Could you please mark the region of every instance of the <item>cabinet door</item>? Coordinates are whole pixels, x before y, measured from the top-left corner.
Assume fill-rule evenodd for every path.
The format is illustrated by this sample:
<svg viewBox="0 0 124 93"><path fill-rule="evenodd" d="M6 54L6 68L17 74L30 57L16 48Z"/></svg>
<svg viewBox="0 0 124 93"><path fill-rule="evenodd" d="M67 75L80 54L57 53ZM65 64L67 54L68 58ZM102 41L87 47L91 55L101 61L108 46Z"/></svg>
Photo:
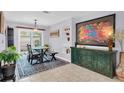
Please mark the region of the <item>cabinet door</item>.
<svg viewBox="0 0 124 93"><path fill-rule="evenodd" d="M91 69L92 67L92 51L82 49L82 50L79 51L79 64L84 67Z"/></svg>
<svg viewBox="0 0 124 93"><path fill-rule="evenodd" d="M91 52L88 50L86 50L84 56L84 65L85 67L90 69L91 67L91 60L92 62L91 56Z"/></svg>
<svg viewBox="0 0 124 93"><path fill-rule="evenodd" d="M98 70L97 66L98 60L98 52L96 51L92 51L91 57L92 55L91 67L92 65L91 70L96 71Z"/></svg>
<svg viewBox="0 0 124 93"><path fill-rule="evenodd" d="M87 52L87 58L86 56L87 60L87 67L92 70L94 68L93 65L94 64L93 59L94 52L89 50Z"/></svg>
<svg viewBox="0 0 124 93"><path fill-rule="evenodd" d="M74 48L71 48L71 59L72 63L77 64L78 64L78 49Z"/></svg>
<svg viewBox="0 0 124 93"><path fill-rule="evenodd" d="M79 56L78 54L79 58L78 56L79 60L78 59L79 62L80 67L81 66L85 66L85 61L86 63L85 56L85 50L80 49L79 53L78 51Z"/></svg>
<svg viewBox="0 0 124 93"><path fill-rule="evenodd" d="M98 60L97 64L98 72L105 75L109 76L111 71L110 59L109 61L110 57L109 54L105 53L98 53L99 57L98 55L98 59L97 62Z"/></svg>

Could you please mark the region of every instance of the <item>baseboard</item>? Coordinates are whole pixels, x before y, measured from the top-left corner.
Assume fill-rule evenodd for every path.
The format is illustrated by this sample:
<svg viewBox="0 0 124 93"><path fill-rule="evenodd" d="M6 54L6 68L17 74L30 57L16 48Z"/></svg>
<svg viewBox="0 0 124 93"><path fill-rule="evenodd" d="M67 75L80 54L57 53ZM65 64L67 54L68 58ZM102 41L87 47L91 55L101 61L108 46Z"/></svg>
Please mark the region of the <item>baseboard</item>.
<svg viewBox="0 0 124 93"><path fill-rule="evenodd" d="M69 60L65 58L58 56L55 57L68 62L71 63L71 60Z"/></svg>

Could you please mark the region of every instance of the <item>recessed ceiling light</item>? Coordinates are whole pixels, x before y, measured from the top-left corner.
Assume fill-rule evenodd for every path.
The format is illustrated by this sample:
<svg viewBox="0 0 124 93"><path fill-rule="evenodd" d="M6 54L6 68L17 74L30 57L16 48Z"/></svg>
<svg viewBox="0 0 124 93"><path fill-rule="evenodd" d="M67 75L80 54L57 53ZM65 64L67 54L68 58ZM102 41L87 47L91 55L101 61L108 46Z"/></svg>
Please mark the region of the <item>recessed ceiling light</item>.
<svg viewBox="0 0 124 93"><path fill-rule="evenodd" d="M43 13L49 14L51 12L47 11L43 11Z"/></svg>

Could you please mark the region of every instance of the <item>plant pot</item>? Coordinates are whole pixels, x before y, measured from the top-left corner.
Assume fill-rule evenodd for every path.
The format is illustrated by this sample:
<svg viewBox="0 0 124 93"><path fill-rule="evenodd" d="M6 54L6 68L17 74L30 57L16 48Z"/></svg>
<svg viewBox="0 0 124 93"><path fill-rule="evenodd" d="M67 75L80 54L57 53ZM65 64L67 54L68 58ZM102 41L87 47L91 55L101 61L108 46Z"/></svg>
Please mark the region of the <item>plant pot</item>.
<svg viewBox="0 0 124 93"><path fill-rule="evenodd" d="M11 80L15 81L15 64L9 64L11 65L6 65L2 66L3 79L4 80L13 79Z"/></svg>
<svg viewBox="0 0 124 93"><path fill-rule="evenodd" d="M3 75L1 67L0 69L0 80L4 79L3 78Z"/></svg>

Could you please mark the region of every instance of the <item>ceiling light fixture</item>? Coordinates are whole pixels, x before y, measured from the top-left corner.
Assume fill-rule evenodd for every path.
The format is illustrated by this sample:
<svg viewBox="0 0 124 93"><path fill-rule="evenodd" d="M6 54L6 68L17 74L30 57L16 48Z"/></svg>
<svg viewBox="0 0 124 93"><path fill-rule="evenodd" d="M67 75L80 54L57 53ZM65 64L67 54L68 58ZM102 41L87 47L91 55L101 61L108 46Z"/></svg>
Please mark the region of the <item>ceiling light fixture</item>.
<svg viewBox="0 0 124 93"><path fill-rule="evenodd" d="M34 31L38 31L37 26L37 20L35 18L34 22L35 21L34 27Z"/></svg>

